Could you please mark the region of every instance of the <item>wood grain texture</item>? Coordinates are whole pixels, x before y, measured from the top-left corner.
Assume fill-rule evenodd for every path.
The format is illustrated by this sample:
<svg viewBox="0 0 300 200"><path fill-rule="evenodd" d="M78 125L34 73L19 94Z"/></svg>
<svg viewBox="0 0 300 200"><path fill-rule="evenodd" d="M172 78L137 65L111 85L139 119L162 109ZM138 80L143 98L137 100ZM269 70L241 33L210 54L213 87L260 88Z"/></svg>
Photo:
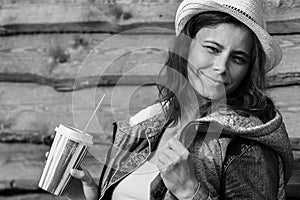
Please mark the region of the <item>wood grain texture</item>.
<svg viewBox="0 0 300 200"><path fill-rule="evenodd" d="M275 88L268 90L269 95L273 98L275 104L279 109L283 116L283 119L287 128L289 136L292 137L290 138L295 137L299 138L300 136L299 130L300 126L297 124L299 124L300 116L300 96L298 95L300 88L299 86L293 86L289 87Z"/></svg>
<svg viewBox="0 0 300 200"><path fill-rule="evenodd" d="M29 73L38 75L49 78L70 78L90 76L111 75L121 75L125 74L132 75L157 75L164 62L166 52L173 37L172 35L119 35L99 34L95 35L91 34L50 34L46 35L27 35L7 37L0 38L0 58L1 62L0 69L1 73Z"/></svg>
<svg viewBox="0 0 300 200"><path fill-rule="evenodd" d="M42 193L36 193L30 194L30 193L28 194L11 195L9 196L0 196L0 200L68 200L68 198L66 197L55 196L50 194Z"/></svg>
<svg viewBox="0 0 300 200"><path fill-rule="evenodd" d="M282 73L268 76L266 80L267 86L267 88L282 87L297 85L300 85L300 73L297 72L293 73Z"/></svg>
<svg viewBox="0 0 300 200"><path fill-rule="evenodd" d="M102 144L109 144L112 131L112 122L127 119L138 111L154 102L157 98L157 89L153 86L147 86L140 88L132 86L106 87L82 90L70 93L63 93L57 92L49 87L30 84L23 84L1 83L0 88L1 99L0 104L0 132L7 138L6 133L15 133L19 134L19 139L22 134L33 133L40 134L41 139L36 139L36 141L42 141L53 133L54 128L60 123L70 125L82 129L92 113L93 110L104 93L107 94L100 109L97 113L97 118L92 121L88 131L94 134L96 142ZM283 115L290 137L300 137L299 132L300 126L299 121L300 105L300 86L290 86L292 87L274 88L268 91Z"/></svg>
<svg viewBox="0 0 300 200"><path fill-rule="evenodd" d="M1 176L0 185L0 194L4 193L8 194L11 189L17 192L21 189L24 193L26 190L32 192L36 191L40 191L38 184L40 178L46 161L45 155L46 151L49 151L50 147L44 145L26 144L9 144L1 143L0 148L0 178ZM105 159L108 148L108 145L96 146L91 150L92 154L88 153L83 162L83 166L87 168L94 178L97 183L99 181L100 175ZM97 155L93 153L97 151Z"/></svg>
<svg viewBox="0 0 300 200"><path fill-rule="evenodd" d="M25 144L0 144L0 174L1 178L0 183L0 199L2 199L1 194L9 194L9 191L17 192L24 191L31 191L32 193L43 192L37 187L39 180L43 168L45 164L45 159L44 155L49 147L41 145ZM90 154L84 160L85 167L89 170L96 181L99 181L100 175L102 170L103 162L95 158ZM300 160L295 160L295 169L292 177L289 182L287 186L287 191L288 196L299 196L299 194L295 187L299 187L300 183L299 174ZM21 195L19 196L20 200L26 197L35 198L40 195L46 199L58 199L50 196L43 194L33 194ZM104 158L106 154L107 150L107 146L102 145L97 152ZM8 196L7 199L14 199ZM294 152L295 155L299 152Z"/></svg>
<svg viewBox="0 0 300 200"><path fill-rule="evenodd" d="M53 141L55 134L54 132L50 132L46 134L40 131L41 130L36 131L20 130L15 131L11 130L4 130L0 131L0 142L5 143L23 143L40 144L51 145Z"/></svg>
<svg viewBox="0 0 300 200"><path fill-rule="evenodd" d="M110 137L112 130L112 123L115 121L127 119L127 118L155 101L157 97L156 87L145 87L141 88L134 86L129 86L109 87L88 89L70 93L62 93L56 92L52 87L40 86L33 84L22 84L0 83L0 94L1 98L0 105L0 132L7 138L7 133L15 133L19 134L19 139L22 134L32 133L32 134L40 134L41 139L35 139L35 141L43 141L48 135L53 133L54 128L60 123L76 127L82 130L104 92L106 96L97 114L97 118L93 119L87 131L94 134L96 143L106 144L109 143ZM27 141L22 138L21 141Z"/></svg>
<svg viewBox="0 0 300 200"><path fill-rule="evenodd" d="M32 83L49 86L60 92L69 92L87 88L91 88L101 86L112 86L133 85L137 86L148 85L158 85L158 76L150 75L124 75L126 76L118 75L107 75L99 76L85 77L73 79L57 79L47 78L37 75L25 73L14 73L12 74L0 73L0 82L25 83ZM271 77L269 87L273 87L291 85L295 85L300 84L300 75L296 74L284 74L284 76L280 76L276 75L276 77Z"/></svg>
<svg viewBox="0 0 300 200"><path fill-rule="evenodd" d="M44 82L51 84L51 79L64 79L96 77L103 75L158 75L165 61L166 53L174 36L170 35L155 35L151 34L143 35L119 35L99 34L95 35L91 34L52 34L48 35L25 35L0 38L0 75L11 74L26 73L34 75L28 79L39 79L39 76L47 78ZM287 36L275 36L283 50L283 59L279 66L274 70L270 72L270 75L275 75L281 73L287 73L300 72L299 64L300 62L300 34Z"/></svg>
<svg viewBox="0 0 300 200"><path fill-rule="evenodd" d="M290 138L290 142L293 150L297 151L298 153L299 151L299 154L297 154L297 158L295 158L300 160L300 140L299 138Z"/></svg>
<svg viewBox="0 0 300 200"><path fill-rule="evenodd" d="M0 82L23 83L33 83L53 87L56 91L61 92L69 92L78 90L83 89L96 87L103 86L128 86L132 85L137 86L151 86L155 86L159 84L159 80L164 80L167 76L163 76L159 77L154 75L104 75L100 77L96 76L90 77L85 77L73 79L55 79L47 78L40 76L32 74L23 73L17 73L9 74L5 73L1 74L0 72ZM266 80L267 84L267 88L282 87L297 85L300 85L300 73L297 72L293 73L282 73L269 76Z"/></svg>
<svg viewBox="0 0 300 200"><path fill-rule="evenodd" d="M0 4L0 50L0 189L0 199L62 199L41 192L37 185L45 160L44 153L49 150L55 127L60 123L67 124L82 129L104 92L106 97L104 102L88 130L94 136L96 145L90 151L85 162L94 177L99 177L108 147L111 142L112 122L125 119L157 100L157 92L154 86L143 87L139 90L140 85L154 81L164 62L166 53L173 37L174 15L180 0L145 0L141 1L133 0L50 0L46 1L28 0L17 1L13 0L2 0ZM299 85L300 41L300 0L265 0L267 7L268 31L275 36L283 50L284 57L279 67L269 73L268 80L271 87L286 85ZM295 168L287 188L288 197L299 197L300 175L300 123L300 86L274 88L267 90L283 115L294 152ZM128 75L123 81L130 86L106 87L116 83L124 75ZM72 91L75 78L77 82L76 89L84 89L73 92L63 93L57 91ZM2 197L3 194L32 193L23 195ZM121 33L116 36L109 33ZM106 33L104 34L87 34L89 33ZM100 75L104 75L99 82Z"/></svg>
<svg viewBox="0 0 300 200"><path fill-rule="evenodd" d="M1 172L1 180L0 182L1 190L8 188L14 189L15 188L30 189L34 188L37 189L38 180L45 160L45 156L44 154L49 148L48 146L27 144L22 145L16 144L5 144L1 143L0 151L1 151L0 157L1 167L0 174Z"/></svg>
<svg viewBox="0 0 300 200"><path fill-rule="evenodd" d="M167 28L169 32L173 32L173 23L177 6L182 1L178 0L171 0L173 1L161 0L156 1L150 0L141 1L133 0L98 0L94 1L76 0L69 0L65 1L61 0L39 1L25 0L20 2L11 0L3 0L1 6L0 23L1 27L0 32L3 34L9 34L41 32L110 32L116 33L144 26L151 26ZM287 0L265 0L268 25L268 31L271 33L278 33L299 32L300 6L300 0L291 1ZM165 32L166 30L161 30L161 32Z"/></svg>

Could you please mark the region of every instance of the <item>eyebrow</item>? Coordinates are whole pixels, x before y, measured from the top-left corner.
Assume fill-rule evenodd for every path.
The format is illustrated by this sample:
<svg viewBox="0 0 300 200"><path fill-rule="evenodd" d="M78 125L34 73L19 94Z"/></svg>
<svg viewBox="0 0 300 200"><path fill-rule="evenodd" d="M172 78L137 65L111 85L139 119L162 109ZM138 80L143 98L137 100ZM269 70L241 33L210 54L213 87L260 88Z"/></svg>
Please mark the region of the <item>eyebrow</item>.
<svg viewBox="0 0 300 200"><path fill-rule="evenodd" d="M235 51L234 52L238 54L243 55L248 59L250 58L250 55L244 51L239 50ZM208 40L204 40L204 42L208 42L214 44L220 48L220 49L224 49L224 46L214 41Z"/></svg>

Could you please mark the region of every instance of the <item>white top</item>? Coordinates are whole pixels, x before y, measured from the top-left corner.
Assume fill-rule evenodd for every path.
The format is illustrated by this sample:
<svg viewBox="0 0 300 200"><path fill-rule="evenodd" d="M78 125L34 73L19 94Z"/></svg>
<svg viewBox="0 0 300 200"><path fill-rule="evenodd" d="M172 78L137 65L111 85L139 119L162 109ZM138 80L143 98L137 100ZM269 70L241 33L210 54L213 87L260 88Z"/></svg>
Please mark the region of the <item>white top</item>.
<svg viewBox="0 0 300 200"><path fill-rule="evenodd" d="M147 161L136 170L123 179L116 187L112 195L112 200L149 200L150 194L150 185L153 180L159 173L159 171L155 164L151 163Z"/></svg>

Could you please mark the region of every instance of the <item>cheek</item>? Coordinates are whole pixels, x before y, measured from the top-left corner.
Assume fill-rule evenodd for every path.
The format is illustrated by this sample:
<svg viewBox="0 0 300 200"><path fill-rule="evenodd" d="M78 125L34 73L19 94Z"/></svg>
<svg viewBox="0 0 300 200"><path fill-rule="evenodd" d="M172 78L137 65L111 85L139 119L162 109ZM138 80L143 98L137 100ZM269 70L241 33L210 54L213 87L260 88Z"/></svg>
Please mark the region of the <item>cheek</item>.
<svg viewBox="0 0 300 200"><path fill-rule="evenodd" d="M199 89L203 87L202 82L201 82L199 77L197 76L188 68L188 80L194 90L195 90L199 93L200 93L201 95L202 91L203 90Z"/></svg>
<svg viewBox="0 0 300 200"><path fill-rule="evenodd" d="M194 83L197 77L195 77L195 75L191 70L189 66L187 68L187 76L188 82L192 84L193 83Z"/></svg>
<svg viewBox="0 0 300 200"><path fill-rule="evenodd" d="M238 88L241 83L245 78L248 72L248 68L250 67L246 67L246 68L236 70L232 72L231 73L232 84L229 92L233 92L236 88Z"/></svg>
<svg viewBox="0 0 300 200"><path fill-rule="evenodd" d="M188 64L192 65L195 69L204 69L209 67L212 66L213 62L213 60L211 56L206 52L205 51L205 50L199 47L197 48L193 48L190 52L189 56L188 57Z"/></svg>

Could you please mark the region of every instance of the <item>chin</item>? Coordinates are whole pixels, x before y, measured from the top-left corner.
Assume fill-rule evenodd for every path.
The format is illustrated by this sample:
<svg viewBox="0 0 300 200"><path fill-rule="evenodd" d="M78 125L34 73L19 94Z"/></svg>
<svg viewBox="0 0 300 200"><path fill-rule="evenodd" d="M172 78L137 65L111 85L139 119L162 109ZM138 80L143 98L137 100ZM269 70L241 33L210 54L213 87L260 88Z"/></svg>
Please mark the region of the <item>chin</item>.
<svg viewBox="0 0 300 200"><path fill-rule="evenodd" d="M205 99L209 101L216 101L226 98L226 95L223 93L209 94L205 94L197 92L197 96L198 96L203 99Z"/></svg>
<svg viewBox="0 0 300 200"><path fill-rule="evenodd" d="M217 95L208 97L206 97L213 101L214 100L219 101L217 100L222 100L227 97L224 95L219 96L221 95Z"/></svg>
<svg viewBox="0 0 300 200"><path fill-rule="evenodd" d="M217 100L222 99L226 97L226 93L225 95L224 91L220 91L220 92L215 91L212 93L203 93L205 94L201 96L205 96L203 97L207 98L211 100Z"/></svg>

